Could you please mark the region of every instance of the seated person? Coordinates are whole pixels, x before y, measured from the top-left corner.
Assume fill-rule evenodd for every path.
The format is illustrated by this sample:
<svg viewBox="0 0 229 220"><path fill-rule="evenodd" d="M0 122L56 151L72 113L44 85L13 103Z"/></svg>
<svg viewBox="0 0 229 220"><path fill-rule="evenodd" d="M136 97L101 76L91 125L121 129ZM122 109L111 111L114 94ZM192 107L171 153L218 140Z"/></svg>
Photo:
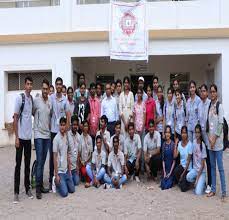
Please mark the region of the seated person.
<svg viewBox="0 0 229 220"><path fill-rule="evenodd" d="M90 135L89 134L89 124L87 121L83 121L82 126L83 131L81 135L81 143L79 153L79 158L80 170L81 178L86 181L85 187L87 187L91 180L87 174L86 169L87 164L90 164L91 162L92 155L93 149L92 139Z"/></svg>
<svg viewBox="0 0 229 220"><path fill-rule="evenodd" d="M73 193L75 192L75 188L72 180L71 173L70 151L70 149L67 138L66 127L67 122L66 118L62 117L59 122L60 126L60 130L55 137L53 143L54 170L55 176L55 182L57 190L62 197L66 197L69 193Z"/></svg>
<svg viewBox="0 0 229 220"><path fill-rule="evenodd" d="M108 159L108 174L105 174L104 177L105 184L105 188L110 188L110 187L118 189L122 187L122 183L123 184L127 181L127 177L124 173L125 165L124 155L123 153L119 148L119 140L118 136L114 136L113 141L113 151L110 152Z"/></svg>
<svg viewBox="0 0 229 220"><path fill-rule="evenodd" d="M68 133L68 139L70 147L70 153L71 169L71 173L73 181L73 182L75 186L79 184L79 151L81 144L81 137L79 133L78 132L78 117L75 115L74 114L71 118L71 129Z"/></svg>
<svg viewBox="0 0 229 220"><path fill-rule="evenodd" d="M125 151L127 152L126 159L126 165L129 175L130 175L133 177L134 174L136 182L140 182L139 176L140 166L141 151L142 149L141 140L139 135L135 133L135 129L133 121L128 124L128 135L124 143Z"/></svg>
<svg viewBox="0 0 229 220"><path fill-rule="evenodd" d="M87 164L86 168L87 174L89 177L91 181L89 185L89 183L87 183L86 187L91 187L89 186L93 185L98 188L100 185L100 184L104 177L104 175L106 172L105 168L106 162L106 153L101 149L102 147L102 138L99 134L96 138L96 147L92 155L92 160L91 164Z"/></svg>
<svg viewBox="0 0 229 220"><path fill-rule="evenodd" d="M159 132L155 130L155 124L153 119L150 119L148 123L149 132L147 134L144 139L144 144L143 148L144 152L145 166L146 167L147 177L150 178L152 174L154 181L157 176L157 172L162 168L160 151L161 147L161 136Z"/></svg>

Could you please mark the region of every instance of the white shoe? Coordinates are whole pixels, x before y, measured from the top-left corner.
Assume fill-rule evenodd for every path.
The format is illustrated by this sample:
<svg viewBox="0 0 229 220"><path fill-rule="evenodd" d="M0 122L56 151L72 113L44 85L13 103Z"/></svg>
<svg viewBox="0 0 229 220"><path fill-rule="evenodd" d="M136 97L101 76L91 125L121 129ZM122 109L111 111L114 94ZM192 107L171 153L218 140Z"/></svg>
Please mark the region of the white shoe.
<svg viewBox="0 0 229 220"><path fill-rule="evenodd" d="M208 185L205 191L206 194L209 194L211 191L211 187Z"/></svg>
<svg viewBox="0 0 229 220"><path fill-rule="evenodd" d="M130 181L133 181L134 180L134 176L133 174L130 178Z"/></svg>
<svg viewBox="0 0 229 220"><path fill-rule="evenodd" d="M111 187L111 185L107 183L104 184L104 189L110 189Z"/></svg>
<svg viewBox="0 0 229 220"><path fill-rule="evenodd" d="M140 180L138 176L135 176L135 179L137 183L140 183Z"/></svg>
<svg viewBox="0 0 229 220"><path fill-rule="evenodd" d="M122 187L122 183L119 187L119 189L122 189L123 185Z"/></svg>

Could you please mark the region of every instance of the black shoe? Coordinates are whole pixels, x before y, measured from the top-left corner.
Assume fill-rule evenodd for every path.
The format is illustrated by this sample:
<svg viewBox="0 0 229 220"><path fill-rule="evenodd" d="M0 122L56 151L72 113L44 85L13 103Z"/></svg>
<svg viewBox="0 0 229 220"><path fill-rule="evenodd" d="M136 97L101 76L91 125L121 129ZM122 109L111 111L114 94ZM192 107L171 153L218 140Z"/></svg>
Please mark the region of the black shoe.
<svg viewBox="0 0 229 220"><path fill-rule="evenodd" d="M42 186L40 190L41 190L41 193L45 193L43 194L49 193L49 189L45 188Z"/></svg>
<svg viewBox="0 0 229 220"><path fill-rule="evenodd" d="M37 191L36 194L36 198L38 199L42 199L42 193Z"/></svg>

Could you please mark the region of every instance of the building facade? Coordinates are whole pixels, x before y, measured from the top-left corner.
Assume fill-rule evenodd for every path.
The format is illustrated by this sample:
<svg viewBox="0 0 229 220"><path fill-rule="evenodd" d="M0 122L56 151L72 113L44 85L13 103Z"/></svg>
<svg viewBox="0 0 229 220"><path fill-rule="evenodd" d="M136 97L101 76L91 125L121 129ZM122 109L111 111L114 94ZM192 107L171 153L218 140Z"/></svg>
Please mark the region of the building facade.
<svg viewBox="0 0 229 220"><path fill-rule="evenodd" d="M147 18L149 33L149 62L118 61L110 60L109 53L109 14L110 4L105 0L36 0L24 1L18 0L0 1L0 87L1 91L0 102L0 145L12 144L14 140L9 134L7 127L12 121L13 110L15 95L23 91L24 77L30 73L35 80L33 94L39 93L41 80L45 77L54 83L56 77L62 77L66 86L77 86L77 74L81 72L85 73L87 85L91 82L121 79L126 75L130 76L134 83L139 75L144 75L149 82L153 75L157 75L161 83L166 89L174 78L179 78L184 89L190 79L195 80L198 85L215 83L219 86L220 99L224 104L225 117L229 119L229 100L227 96L229 89L228 83L229 77L229 0L155 1L147 2Z"/></svg>

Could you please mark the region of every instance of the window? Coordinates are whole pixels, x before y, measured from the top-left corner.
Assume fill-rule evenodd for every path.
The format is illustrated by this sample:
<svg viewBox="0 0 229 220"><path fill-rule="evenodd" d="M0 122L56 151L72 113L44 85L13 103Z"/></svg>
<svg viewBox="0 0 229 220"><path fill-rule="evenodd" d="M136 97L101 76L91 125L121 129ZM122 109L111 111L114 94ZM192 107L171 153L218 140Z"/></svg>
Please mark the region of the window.
<svg viewBox="0 0 229 220"><path fill-rule="evenodd" d="M24 90L24 81L27 76L31 76L33 79L33 90L40 90L43 79L47 79L51 84L52 80L52 75L51 71L34 71L30 72L26 71L27 72L8 72L8 91L11 91Z"/></svg>
<svg viewBox="0 0 229 220"><path fill-rule="evenodd" d="M180 88L182 92L183 92L187 99L189 92L188 87L190 79L190 73L188 72L179 72L177 73L170 73L170 84L172 85L174 80L176 79L178 80L180 84Z"/></svg>

